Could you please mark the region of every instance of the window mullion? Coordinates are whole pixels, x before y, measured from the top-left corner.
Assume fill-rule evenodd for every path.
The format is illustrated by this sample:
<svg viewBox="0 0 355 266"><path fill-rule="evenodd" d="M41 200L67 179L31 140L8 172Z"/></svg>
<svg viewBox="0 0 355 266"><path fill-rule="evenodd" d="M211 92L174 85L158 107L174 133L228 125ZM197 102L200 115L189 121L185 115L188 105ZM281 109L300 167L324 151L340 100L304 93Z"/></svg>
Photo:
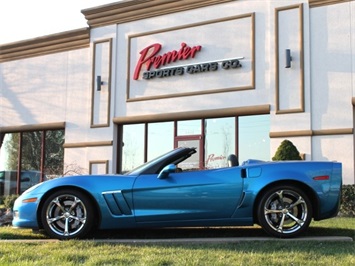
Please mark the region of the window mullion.
<svg viewBox="0 0 355 266"><path fill-rule="evenodd" d="M16 194L18 194L19 196L21 189L21 184L20 179L21 181L22 164L22 150L23 138L23 134L21 131L19 134L19 141L18 156L18 160L17 177Z"/></svg>
<svg viewBox="0 0 355 266"><path fill-rule="evenodd" d="M40 182L43 182L44 178L45 162L45 151L46 147L45 146L46 134L46 130L44 130L42 131L41 146L41 154L40 169L41 173L40 174Z"/></svg>

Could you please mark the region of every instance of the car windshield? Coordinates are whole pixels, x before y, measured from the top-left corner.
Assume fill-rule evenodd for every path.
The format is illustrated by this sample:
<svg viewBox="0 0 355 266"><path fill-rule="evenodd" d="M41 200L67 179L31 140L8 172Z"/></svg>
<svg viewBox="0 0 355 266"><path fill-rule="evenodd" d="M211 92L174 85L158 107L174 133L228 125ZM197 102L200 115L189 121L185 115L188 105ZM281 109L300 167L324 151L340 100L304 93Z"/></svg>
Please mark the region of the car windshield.
<svg viewBox="0 0 355 266"><path fill-rule="evenodd" d="M124 174L127 175L138 175L143 171L153 165L160 160L161 160L169 156L177 150L172 150L148 162Z"/></svg>

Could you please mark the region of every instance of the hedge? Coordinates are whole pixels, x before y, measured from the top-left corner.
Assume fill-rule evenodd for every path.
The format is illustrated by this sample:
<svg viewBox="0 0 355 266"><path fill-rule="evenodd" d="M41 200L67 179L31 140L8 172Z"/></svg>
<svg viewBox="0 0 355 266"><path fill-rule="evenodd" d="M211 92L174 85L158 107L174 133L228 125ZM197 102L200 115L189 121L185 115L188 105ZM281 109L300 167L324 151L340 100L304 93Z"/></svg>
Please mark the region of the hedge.
<svg viewBox="0 0 355 266"><path fill-rule="evenodd" d="M355 185L343 185L342 190L342 199L339 214L338 213L339 216L348 217L355 217Z"/></svg>

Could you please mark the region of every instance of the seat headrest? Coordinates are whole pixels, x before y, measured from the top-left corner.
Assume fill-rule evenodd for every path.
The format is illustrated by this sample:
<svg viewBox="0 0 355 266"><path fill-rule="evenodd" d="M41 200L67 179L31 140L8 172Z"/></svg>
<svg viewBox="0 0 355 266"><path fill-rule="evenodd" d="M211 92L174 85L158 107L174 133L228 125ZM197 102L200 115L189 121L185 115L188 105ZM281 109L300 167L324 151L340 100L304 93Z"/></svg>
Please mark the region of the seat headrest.
<svg viewBox="0 0 355 266"><path fill-rule="evenodd" d="M230 167L239 166L239 164L238 157L234 154L230 154L232 155L229 155L227 159L228 161L228 166Z"/></svg>

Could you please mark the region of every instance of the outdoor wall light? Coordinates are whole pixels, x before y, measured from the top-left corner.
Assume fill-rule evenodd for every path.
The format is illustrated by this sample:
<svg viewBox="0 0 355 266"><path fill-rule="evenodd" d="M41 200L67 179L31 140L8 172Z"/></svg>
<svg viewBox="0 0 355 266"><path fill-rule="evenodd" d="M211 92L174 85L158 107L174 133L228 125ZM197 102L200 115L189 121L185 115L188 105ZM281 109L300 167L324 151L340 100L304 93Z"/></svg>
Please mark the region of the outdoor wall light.
<svg viewBox="0 0 355 266"><path fill-rule="evenodd" d="M101 91L101 85L105 84L103 83L105 82L101 81L101 76L98 76L96 77L97 91Z"/></svg>
<svg viewBox="0 0 355 266"><path fill-rule="evenodd" d="M286 54L286 64L285 68L291 68L291 60L292 62L291 50L289 49L287 49L285 50Z"/></svg>

